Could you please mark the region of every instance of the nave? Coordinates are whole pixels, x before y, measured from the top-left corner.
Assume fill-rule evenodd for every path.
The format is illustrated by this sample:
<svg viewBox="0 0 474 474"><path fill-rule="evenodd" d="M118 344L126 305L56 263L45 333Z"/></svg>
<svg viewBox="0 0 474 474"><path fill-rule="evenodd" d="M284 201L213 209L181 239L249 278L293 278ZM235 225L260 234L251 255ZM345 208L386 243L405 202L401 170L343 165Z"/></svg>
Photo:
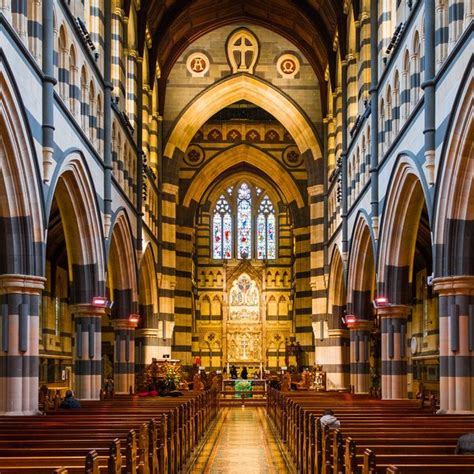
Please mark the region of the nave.
<svg viewBox="0 0 474 474"><path fill-rule="evenodd" d="M211 430L196 460L189 471L194 474L205 473L224 473L235 474L243 472L261 474L286 472L290 469L281 451L277 440L270 426L265 410L259 407L243 407L223 408L216 423Z"/></svg>

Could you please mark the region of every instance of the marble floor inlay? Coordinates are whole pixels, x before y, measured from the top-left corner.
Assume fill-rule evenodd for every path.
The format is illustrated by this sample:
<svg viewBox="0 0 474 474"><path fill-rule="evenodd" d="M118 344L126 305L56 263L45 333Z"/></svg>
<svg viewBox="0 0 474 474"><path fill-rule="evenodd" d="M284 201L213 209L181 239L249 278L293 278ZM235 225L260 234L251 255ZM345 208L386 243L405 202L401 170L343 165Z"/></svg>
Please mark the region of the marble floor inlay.
<svg viewBox="0 0 474 474"><path fill-rule="evenodd" d="M289 472L286 466L285 460L275 439L263 408L247 407L243 408L224 408L220 418L212 430L191 472L195 474L202 473L221 473L232 474L243 473L247 474L280 473L285 473Z"/></svg>

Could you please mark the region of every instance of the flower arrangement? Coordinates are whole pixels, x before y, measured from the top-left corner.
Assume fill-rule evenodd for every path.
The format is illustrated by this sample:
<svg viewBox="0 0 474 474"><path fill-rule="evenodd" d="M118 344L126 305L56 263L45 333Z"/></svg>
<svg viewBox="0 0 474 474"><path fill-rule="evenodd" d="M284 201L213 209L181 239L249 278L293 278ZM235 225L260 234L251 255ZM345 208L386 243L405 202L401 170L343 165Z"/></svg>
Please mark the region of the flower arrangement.
<svg viewBox="0 0 474 474"><path fill-rule="evenodd" d="M237 391L236 396L237 398L241 398L242 394L244 394L246 399L247 398L251 398L253 394L249 393L242 393L245 392L251 392L252 390L252 385L250 381L246 380L239 380L237 381L236 381L234 386L236 393Z"/></svg>
<svg viewBox="0 0 474 474"><path fill-rule="evenodd" d="M182 378L181 368L179 366L171 364L165 364L164 383L167 389L171 390L175 390L178 388Z"/></svg>

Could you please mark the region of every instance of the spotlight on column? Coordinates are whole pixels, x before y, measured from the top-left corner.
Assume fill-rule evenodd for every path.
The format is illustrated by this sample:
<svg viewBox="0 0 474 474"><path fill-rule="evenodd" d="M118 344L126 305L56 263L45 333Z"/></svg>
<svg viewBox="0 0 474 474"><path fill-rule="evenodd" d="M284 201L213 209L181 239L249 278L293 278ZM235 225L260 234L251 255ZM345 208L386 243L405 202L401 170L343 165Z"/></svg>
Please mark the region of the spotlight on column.
<svg viewBox="0 0 474 474"><path fill-rule="evenodd" d="M138 314L130 314L129 317L129 322L133 323L138 324L138 323L140 319L140 315Z"/></svg>
<svg viewBox="0 0 474 474"><path fill-rule="evenodd" d="M92 298L92 305L96 307L100 307L107 308L109 304L109 302L107 298L102 296L96 296Z"/></svg>
<svg viewBox="0 0 474 474"><path fill-rule="evenodd" d="M353 324L357 322L357 319L355 315L347 315L343 318L343 322L346 324Z"/></svg>
<svg viewBox="0 0 474 474"><path fill-rule="evenodd" d="M389 305L389 301L387 297L382 296L378 296L373 302L373 304L376 309L378 308L385 307Z"/></svg>

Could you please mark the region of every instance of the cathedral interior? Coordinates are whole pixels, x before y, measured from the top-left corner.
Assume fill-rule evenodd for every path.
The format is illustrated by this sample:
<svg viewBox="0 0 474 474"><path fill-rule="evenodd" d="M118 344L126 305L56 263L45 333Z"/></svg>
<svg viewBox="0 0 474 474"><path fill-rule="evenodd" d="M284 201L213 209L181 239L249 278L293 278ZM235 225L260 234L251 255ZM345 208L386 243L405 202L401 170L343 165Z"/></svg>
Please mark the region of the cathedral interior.
<svg viewBox="0 0 474 474"><path fill-rule="evenodd" d="M474 427L474 161L473 0L0 0L0 472L52 472L9 461L7 425L34 418L42 408L41 388L62 398L69 389L94 414L113 379L114 404L135 396L154 363L178 368L184 383L195 383L179 424L194 410L204 410L202 426L188 428L211 439L218 425L233 439L249 424L262 429L251 436L282 437L285 452L277 440L265 445L266 458L253 455L248 472L324 472L321 461L291 442L294 433L280 420L297 416L286 407L303 402L297 391L324 397L344 413L341 394L392 409L415 420L414 404L425 397L438 415L453 416L453 426ZM224 384L236 368L264 385L267 412L257 407L243 416L218 402L221 386L236 389ZM190 430L180 441L150 457L150 471L131 467L122 472L181 472L192 449ZM196 462L189 472L235 472L223 467L234 455L216 437L221 455L209 450L207 463ZM389 472L473 472L474 458L455 468L405 469ZM334 472L357 472L347 465L340 471L334 442ZM107 401L111 417L119 407ZM70 461L67 472L79 472Z"/></svg>

